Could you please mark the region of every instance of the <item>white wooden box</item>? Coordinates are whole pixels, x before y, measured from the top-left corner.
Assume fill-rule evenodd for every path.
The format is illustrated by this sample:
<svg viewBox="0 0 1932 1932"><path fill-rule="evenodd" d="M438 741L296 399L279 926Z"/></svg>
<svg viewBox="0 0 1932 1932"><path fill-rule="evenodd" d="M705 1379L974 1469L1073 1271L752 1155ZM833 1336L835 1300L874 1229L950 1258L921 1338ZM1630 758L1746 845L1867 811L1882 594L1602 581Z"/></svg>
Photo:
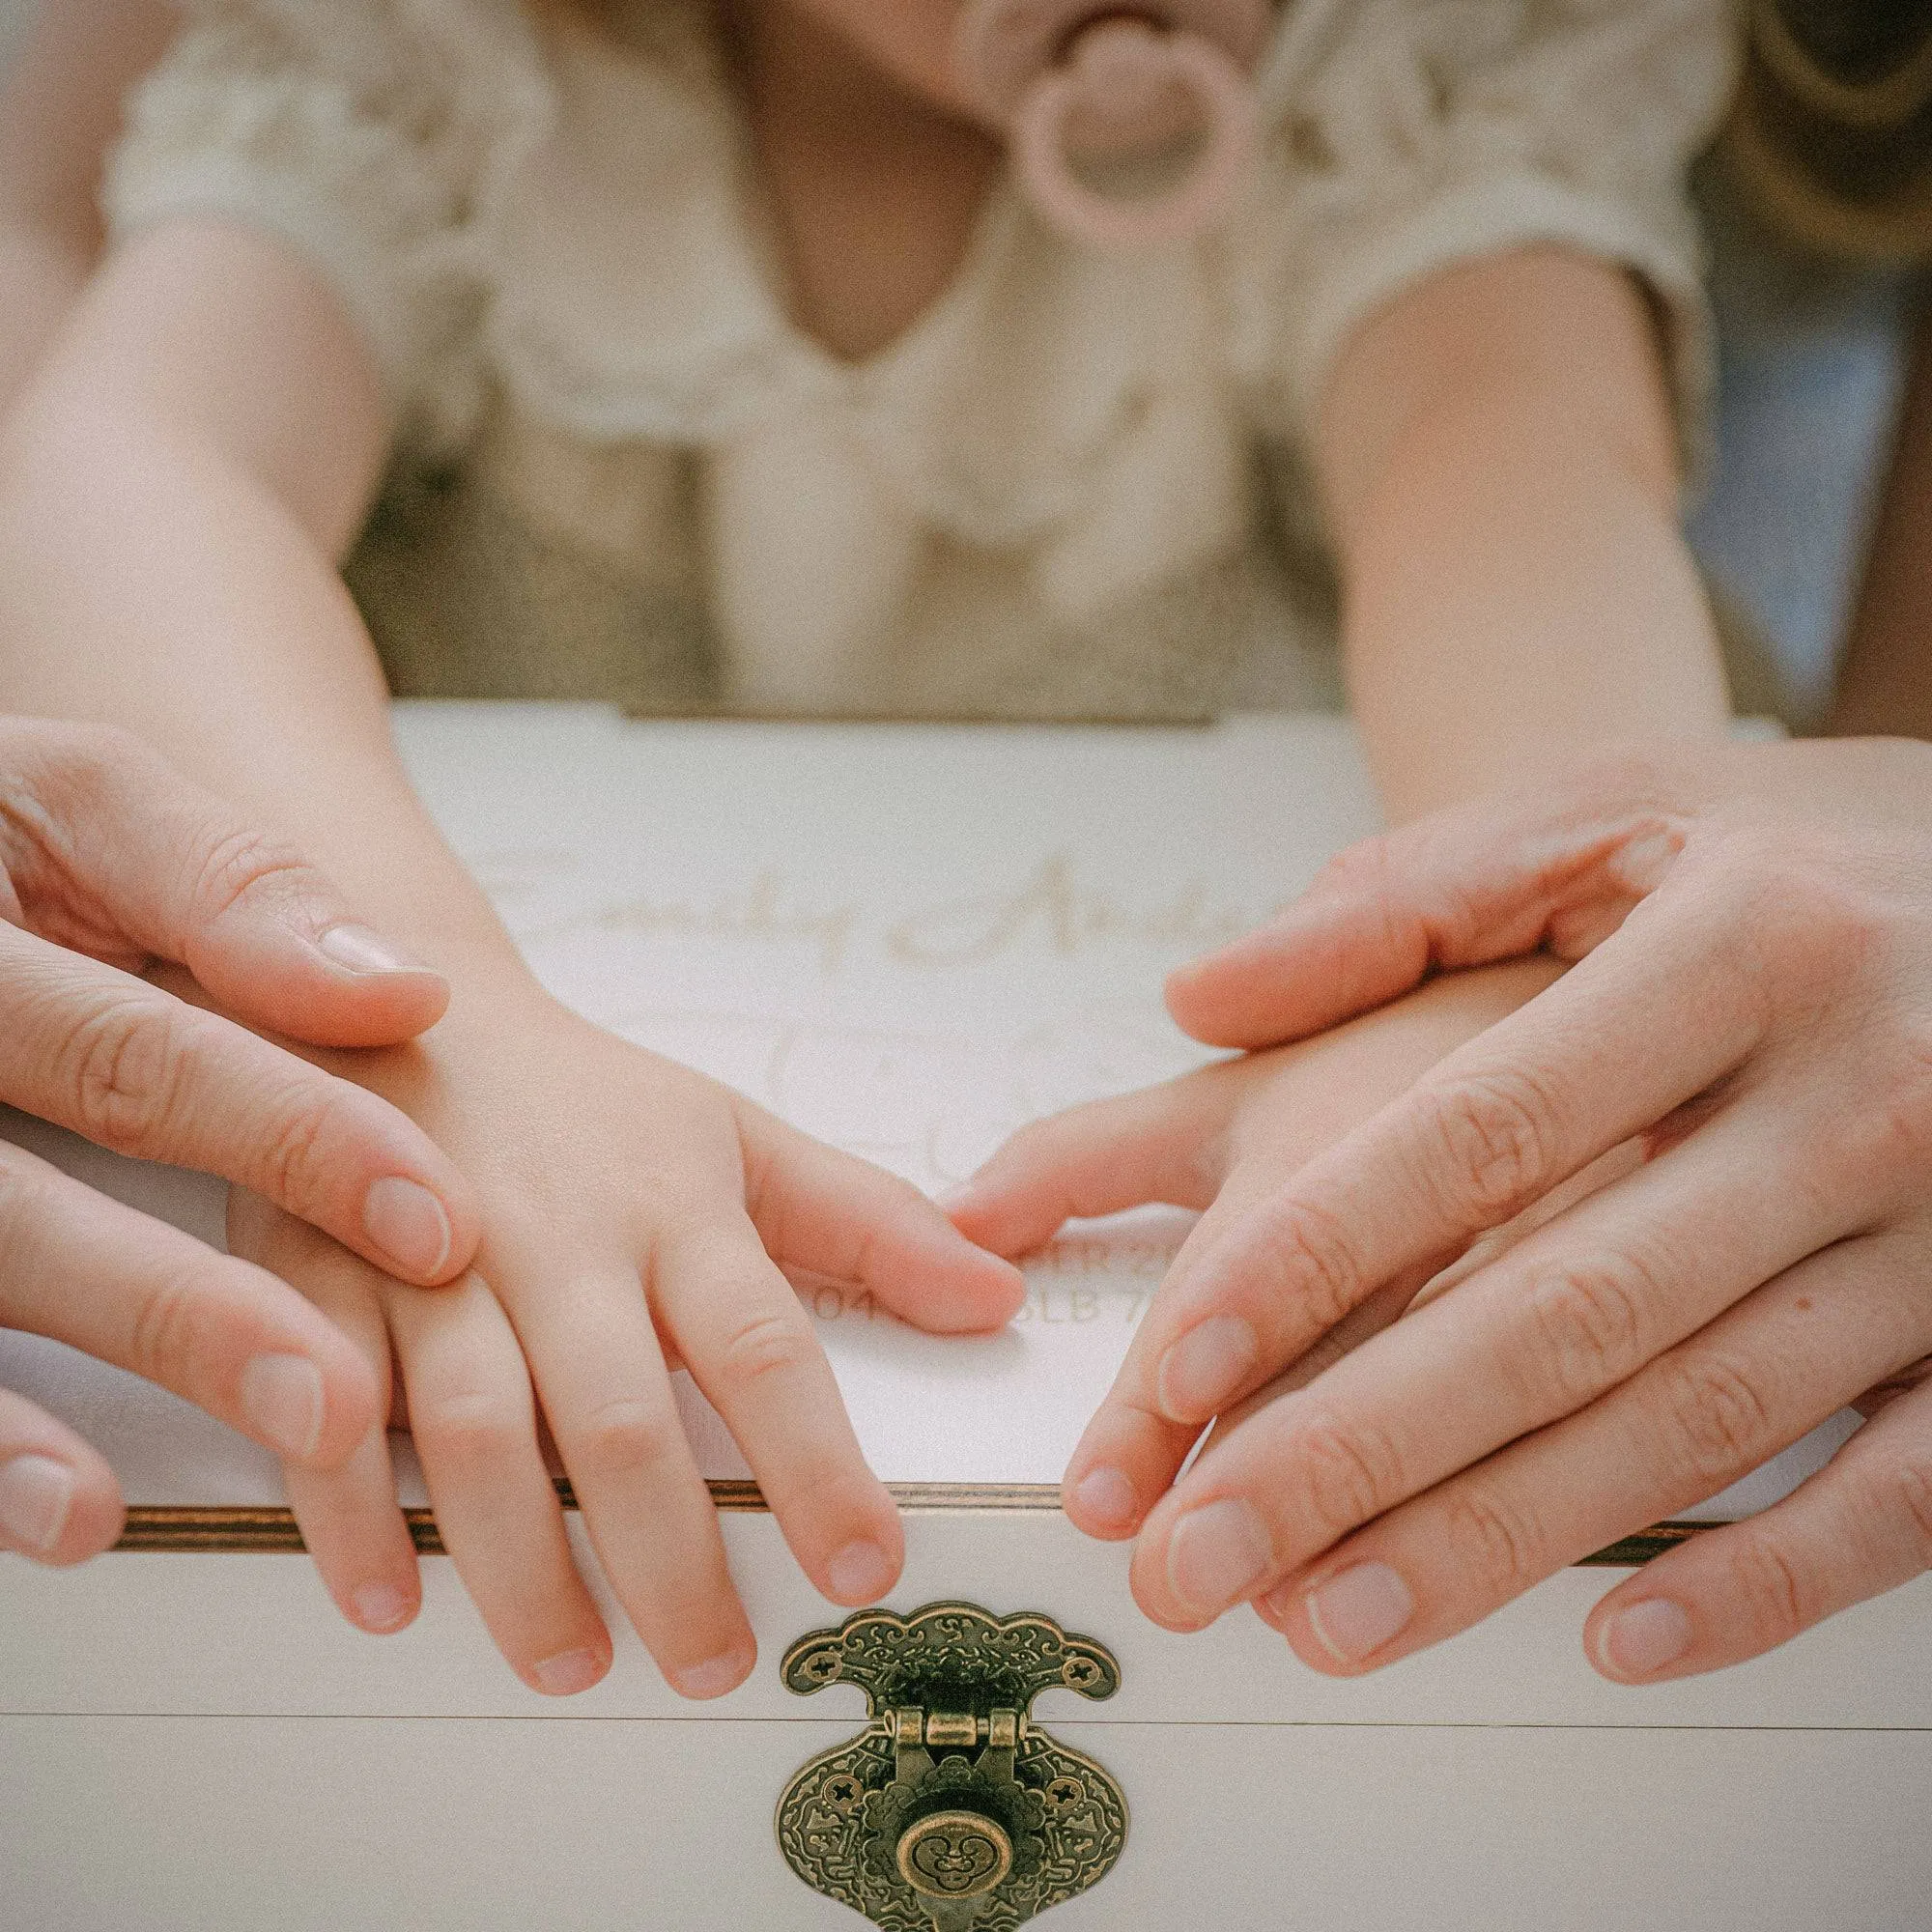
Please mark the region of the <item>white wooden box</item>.
<svg viewBox="0 0 1932 1932"><path fill-rule="evenodd" d="M1073 1533L1052 1488L1184 1225L1158 1211L1071 1234L1037 1265L1023 1320L984 1342L933 1341L831 1295L814 1310L869 1454L907 1506L909 1560L894 1609L952 1599L1046 1615L1111 1647L1122 1688L1102 1705L1049 1690L1035 1716L1116 1776L1132 1810L1125 1854L1104 1881L1039 1921L1061 1928L1719 1928L1932 1926L1932 1583L1899 1591L1744 1669L1642 1692L1606 1685L1582 1661L1581 1618L1614 1575L1577 1567L1464 1637L1361 1682L1319 1678L1245 1612L1186 1639L1148 1625L1127 1596L1124 1553ZM690 1406L763 1657L745 1688L703 1708L672 1697L607 1598L618 1661L603 1685L562 1704L528 1693L497 1660L443 1557L426 1557L424 1613L405 1634L374 1641L341 1624L293 1541L270 1460L169 1397L34 1338L0 1335L0 1378L63 1412L111 1456L133 1507L128 1548L65 1576L0 1558L0 1932L442 1928L859 1928L859 1917L802 1886L776 1850L773 1806L799 1765L862 1729L863 1704L848 1685L802 1702L779 1682L785 1646L841 1617L798 1577L716 1418ZM1326 720L1240 720L1202 732L627 724L593 708L412 706L398 728L424 793L554 990L613 1029L724 1076L813 1131L931 1185L961 1177L1027 1117L1196 1064L1157 1002L1164 968L1263 917L1374 815L1348 728ZM218 1240L220 1189L14 1122L7 1129L120 1194ZM1759 1505L1830 1451L1829 1431L1709 1508L1715 1516Z"/></svg>

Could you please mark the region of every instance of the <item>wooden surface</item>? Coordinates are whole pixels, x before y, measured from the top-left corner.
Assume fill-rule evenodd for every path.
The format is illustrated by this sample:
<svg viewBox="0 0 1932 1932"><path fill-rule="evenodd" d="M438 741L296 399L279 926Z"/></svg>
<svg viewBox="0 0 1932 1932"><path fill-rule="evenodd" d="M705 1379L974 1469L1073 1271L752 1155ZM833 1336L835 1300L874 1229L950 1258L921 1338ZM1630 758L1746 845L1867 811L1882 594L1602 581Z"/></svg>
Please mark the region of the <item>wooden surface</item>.
<svg viewBox="0 0 1932 1932"><path fill-rule="evenodd" d="M223 1725L187 1719L0 1719L0 1833L7 1835L8 1923L40 1932L864 1932L861 1919L800 1887L771 1849L768 1792L775 1767L794 1768L837 1735L812 1721L663 1724L589 1720L269 1720ZM1932 1782L1932 1739L1917 1734L1407 1727L1105 1726L1065 1724L1066 1741L1103 1759L1141 1800L1122 1865L1094 1891L1035 1922L1046 1932L1920 1932L1932 1888L1932 1835L1910 1828Z"/></svg>

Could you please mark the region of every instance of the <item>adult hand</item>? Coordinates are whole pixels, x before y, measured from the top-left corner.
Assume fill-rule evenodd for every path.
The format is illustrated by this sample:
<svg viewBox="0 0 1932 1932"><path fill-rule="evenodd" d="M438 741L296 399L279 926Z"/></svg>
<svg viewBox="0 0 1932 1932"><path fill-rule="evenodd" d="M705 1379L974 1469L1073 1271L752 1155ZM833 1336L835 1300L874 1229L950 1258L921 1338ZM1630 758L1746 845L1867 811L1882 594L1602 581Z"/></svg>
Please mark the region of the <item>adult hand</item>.
<svg viewBox="0 0 1932 1932"><path fill-rule="evenodd" d="M297 855L247 829L133 739L105 729L0 719L0 1099L123 1153L206 1170L261 1193L406 1281L432 1286L462 1274L477 1243L477 1212L468 1183L416 1125L391 1105L246 1030L250 1025L322 1046L401 1043L436 1022L448 999L442 980L397 957ZM377 1420L378 1384L360 1351L300 1295L272 1275L103 1197L14 1147L0 1145L0 1324L53 1337L156 1380L301 1466L331 1468L349 1456ZM50 1564L73 1563L112 1544L123 1514L106 1462L69 1429L16 1395L0 1390L0 1547ZM186 970L225 1019L139 977L168 962Z"/></svg>
<svg viewBox="0 0 1932 1932"><path fill-rule="evenodd" d="M1459 809L1347 852L1279 922L1174 978L1170 1006L1198 1037L1245 1048L1308 1035L1394 997L1433 973L1543 950L1580 963L1187 1254L1067 1471L1069 1498L1134 1492L1132 1518L1087 1527L1137 1538L1133 1587L1157 1622L1193 1629L1249 1599L1312 1666L1344 1674L1379 1666L1462 1630L1575 1558L1716 1492L1855 1400L1882 1412L1789 1499L1751 1520L1692 1538L1610 1592L1588 1620L1585 1648L1601 1672L1633 1683L1701 1671L1747 1658L1932 1565L1932 747L1869 741L1747 747L1609 764L1537 797ZM1177 1482L1193 1440L1389 1284L1496 1229L1632 1140L1647 1155L1500 1252L1477 1250L1448 1291L1215 1438Z"/></svg>

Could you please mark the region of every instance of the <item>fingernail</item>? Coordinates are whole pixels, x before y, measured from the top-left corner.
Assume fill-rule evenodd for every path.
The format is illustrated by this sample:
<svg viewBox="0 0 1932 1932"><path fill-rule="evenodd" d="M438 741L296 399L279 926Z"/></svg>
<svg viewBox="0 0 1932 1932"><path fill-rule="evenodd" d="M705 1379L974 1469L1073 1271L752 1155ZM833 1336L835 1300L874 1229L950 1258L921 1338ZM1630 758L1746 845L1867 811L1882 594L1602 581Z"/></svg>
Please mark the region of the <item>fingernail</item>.
<svg viewBox="0 0 1932 1932"><path fill-rule="evenodd" d="M1253 1327L1241 1318L1216 1315L1202 1322L1165 1352L1157 1374L1157 1395L1163 1412L1172 1420L1184 1422L1202 1420L1211 1415L1244 1386L1259 1360L1259 1343Z"/></svg>
<svg viewBox="0 0 1932 1932"><path fill-rule="evenodd" d="M370 1584L355 1591L352 1600L355 1620L363 1629L380 1634L386 1634L400 1628L412 1618L414 1605L412 1597L389 1585Z"/></svg>
<svg viewBox="0 0 1932 1932"><path fill-rule="evenodd" d="M329 928L315 941L317 948L336 965L355 974L381 974L424 970L369 928L360 924L345 923Z"/></svg>
<svg viewBox="0 0 1932 1932"><path fill-rule="evenodd" d="M1249 1594L1266 1573L1272 1561L1271 1543L1259 1514L1246 1502L1227 1498L1199 1508L1182 1517L1170 1536L1167 1559L1168 1579L1176 1597L1189 1609L1201 1615L1215 1615Z"/></svg>
<svg viewBox="0 0 1932 1932"><path fill-rule="evenodd" d="M278 1353L257 1356L247 1363L241 1376L240 1395L242 1411L257 1435L281 1453L301 1460L312 1455L320 1439L324 1418L324 1394L321 1375L314 1363L299 1355Z"/></svg>
<svg viewBox="0 0 1932 1932"><path fill-rule="evenodd" d="M575 1694L592 1687L604 1673L604 1662L593 1649L578 1648L550 1658L533 1666L531 1674L538 1689L547 1695L563 1696Z"/></svg>
<svg viewBox="0 0 1932 1932"><path fill-rule="evenodd" d="M1648 1676L1680 1659L1690 1646L1692 1632L1688 1614L1680 1605L1667 1599L1650 1599L1618 1611L1605 1622L1599 1643L1600 1656L1616 1676L1634 1678Z"/></svg>
<svg viewBox="0 0 1932 1932"><path fill-rule="evenodd" d="M755 1649L749 1645L742 1645L701 1663L686 1667L670 1674L671 1685L683 1696L697 1700L715 1698L736 1688L748 1675L755 1661Z"/></svg>
<svg viewBox="0 0 1932 1932"><path fill-rule="evenodd" d="M1396 1636L1411 1619L1415 1603L1406 1580L1387 1564L1360 1563L1337 1573L1305 1597L1302 1604L1315 1635L1337 1662L1357 1663Z"/></svg>
<svg viewBox="0 0 1932 1932"><path fill-rule="evenodd" d="M1139 1514L1138 1498L1132 1483L1120 1469L1101 1465L1090 1471L1074 1488L1071 1498L1079 1515L1106 1526L1122 1528L1131 1525Z"/></svg>
<svg viewBox="0 0 1932 1932"><path fill-rule="evenodd" d="M896 1573L891 1559L882 1548L872 1542L855 1541L836 1552L827 1562L827 1577L835 1600L856 1604L872 1602L890 1588Z"/></svg>
<svg viewBox="0 0 1932 1932"><path fill-rule="evenodd" d="M935 1205L944 1212L950 1214L955 1211L973 1199L977 1191L974 1180L968 1179L937 1190L932 1197Z"/></svg>
<svg viewBox="0 0 1932 1932"><path fill-rule="evenodd" d="M394 1176L376 1180L366 1192L362 1218L366 1236L400 1270L413 1277L434 1278L446 1264L453 1238L448 1215L437 1195L416 1181Z"/></svg>
<svg viewBox="0 0 1932 1932"><path fill-rule="evenodd" d="M75 1476L66 1464L39 1454L21 1454L0 1464L0 1530L23 1553L43 1554L55 1548L65 1528L76 1490Z"/></svg>

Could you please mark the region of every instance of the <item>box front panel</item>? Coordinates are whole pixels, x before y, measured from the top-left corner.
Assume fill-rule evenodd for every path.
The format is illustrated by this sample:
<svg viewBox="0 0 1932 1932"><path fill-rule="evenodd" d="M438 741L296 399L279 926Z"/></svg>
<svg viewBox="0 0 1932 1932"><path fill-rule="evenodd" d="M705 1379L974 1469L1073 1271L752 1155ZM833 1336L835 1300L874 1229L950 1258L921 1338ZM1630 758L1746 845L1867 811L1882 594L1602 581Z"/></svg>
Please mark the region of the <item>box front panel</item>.
<svg viewBox="0 0 1932 1932"><path fill-rule="evenodd" d="M22 1932L862 1932L856 1914L806 1890L780 1861L769 1822L774 1768L805 1760L838 1733L810 1720L95 1718L0 1718L0 1870L5 1872L4 1923ZM1625 1932L1632 1926L1743 1932L1836 1926L1866 1932L1921 1932L1932 1886L1932 1839L1914 1828L1932 1778L1932 1738L1917 1733L1067 1723L1067 1741L1101 1757L1142 1797L1122 1863L1094 1889L1036 1920L1048 1932Z"/></svg>

